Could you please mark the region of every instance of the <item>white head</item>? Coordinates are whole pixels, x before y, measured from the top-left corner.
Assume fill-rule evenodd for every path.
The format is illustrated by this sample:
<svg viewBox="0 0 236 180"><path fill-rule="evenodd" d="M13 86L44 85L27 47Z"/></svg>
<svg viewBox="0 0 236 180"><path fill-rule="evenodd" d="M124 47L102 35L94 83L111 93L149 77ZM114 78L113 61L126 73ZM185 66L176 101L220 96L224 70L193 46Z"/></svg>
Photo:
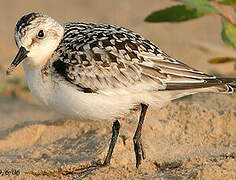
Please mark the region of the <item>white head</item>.
<svg viewBox="0 0 236 180"><path fill-rule="evenodd" d="M64 30L63 26L49 16L38 13L31 13L22 17L17 23L15 29L15 40L18 47L19 51L12 63L7 72L8 74L22 61L28 65L33 67L36 66L41 66L45 64L47 59L51 56L59 44L64 34Z"/></svg>

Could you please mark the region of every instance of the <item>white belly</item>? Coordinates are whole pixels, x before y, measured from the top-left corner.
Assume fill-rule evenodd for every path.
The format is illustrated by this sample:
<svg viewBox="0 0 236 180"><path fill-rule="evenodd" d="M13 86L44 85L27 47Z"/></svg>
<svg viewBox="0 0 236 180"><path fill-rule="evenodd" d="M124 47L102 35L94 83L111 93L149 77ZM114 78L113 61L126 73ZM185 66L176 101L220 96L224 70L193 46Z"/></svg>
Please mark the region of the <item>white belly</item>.
<svg viewBox="0 0 236 180"><path fill-rule="evenodd" d="M101 120L110 119L118 116L129 111L134 105L131 96L124 95L122 96L118 95L114 96L107 95L94 93L85 93L78 90L73 87L68 86L65 82L58 82L52 81L50 76L44 76L42 79L41 71L38 69L26 69L25 72L27 76L27 81L30 89L33 94L42 102L46 105L53 108L58 112L68 116L75 119L84 120Z"/></svg>

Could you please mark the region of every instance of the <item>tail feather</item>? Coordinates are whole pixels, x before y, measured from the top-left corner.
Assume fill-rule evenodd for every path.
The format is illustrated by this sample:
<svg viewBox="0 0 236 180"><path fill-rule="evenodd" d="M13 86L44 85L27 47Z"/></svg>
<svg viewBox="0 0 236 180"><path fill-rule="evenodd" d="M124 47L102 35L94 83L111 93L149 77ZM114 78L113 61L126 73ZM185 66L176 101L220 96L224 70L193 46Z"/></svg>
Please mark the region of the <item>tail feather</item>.
<svg viewBox="0 0 236 180"><path fill-rule="evenodd" d="M228 91L227 92L229 93L233 93L234 91L235 88L236 90L236 78L216 78L218 79L228 87Z"/></svg>
<svg viewBox="0 0 236 180"><path fill-rule="evenodd" d="M223 81L221 82L229 85L235 88L236 88L236 78L216 78L219 79L221 81Z"/></svg>
<svg viewBox="0 0 236 180"><path fill-rule="evenodd" d="M207 88L217 88L217 91L220 92L232 93L233 92L233 88L236 88L236 78L217 78L213 79L204 79L204 82L194 83L167 83L166 91L167 90L186 90L190 89Z"/></svg>

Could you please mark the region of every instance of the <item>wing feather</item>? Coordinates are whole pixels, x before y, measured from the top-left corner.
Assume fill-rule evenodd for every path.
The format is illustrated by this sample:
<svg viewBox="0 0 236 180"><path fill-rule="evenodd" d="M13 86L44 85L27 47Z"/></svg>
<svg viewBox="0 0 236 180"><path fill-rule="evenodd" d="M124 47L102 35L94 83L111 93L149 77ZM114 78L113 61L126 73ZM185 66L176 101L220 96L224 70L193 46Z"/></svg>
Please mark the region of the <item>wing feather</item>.
<svg viewBox="0 0 236 180"><path fill-rule="evenodd" d="M142 83L150 84L152 86L157 90L176 90L196 88L205 88L213 86L217 86L225 90L226 86L222 82L217 80L215 76L211 76L195 69L169 56L164 52L152 43L139 35L129 30L115 26L105 25L87 24L73 23L74 28L71 28L70 25L65 25L65 35L54 55L52 59L52 64L54 71L66 80L72 85L79 87L80 90L84 90L87 92L96 92L115 88L128 87ZM76 41L69 38L71 37L78 39Z"/></svg>

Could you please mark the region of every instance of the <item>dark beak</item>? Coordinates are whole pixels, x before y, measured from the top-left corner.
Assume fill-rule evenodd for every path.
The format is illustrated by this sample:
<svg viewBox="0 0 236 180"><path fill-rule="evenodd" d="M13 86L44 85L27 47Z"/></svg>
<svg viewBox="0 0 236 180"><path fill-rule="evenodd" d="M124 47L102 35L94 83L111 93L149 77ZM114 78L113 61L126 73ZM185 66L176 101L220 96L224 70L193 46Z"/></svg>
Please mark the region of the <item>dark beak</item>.
<svg viewBox="0 0 236 180"><path fill-rule="evenodd" d="M19 49L19 50L16 56L7 70L6 73L8 75L14 70L16 66L20 63L26 58L28 53L30 52L26 50L27 49L21 46Z"/></svg>

